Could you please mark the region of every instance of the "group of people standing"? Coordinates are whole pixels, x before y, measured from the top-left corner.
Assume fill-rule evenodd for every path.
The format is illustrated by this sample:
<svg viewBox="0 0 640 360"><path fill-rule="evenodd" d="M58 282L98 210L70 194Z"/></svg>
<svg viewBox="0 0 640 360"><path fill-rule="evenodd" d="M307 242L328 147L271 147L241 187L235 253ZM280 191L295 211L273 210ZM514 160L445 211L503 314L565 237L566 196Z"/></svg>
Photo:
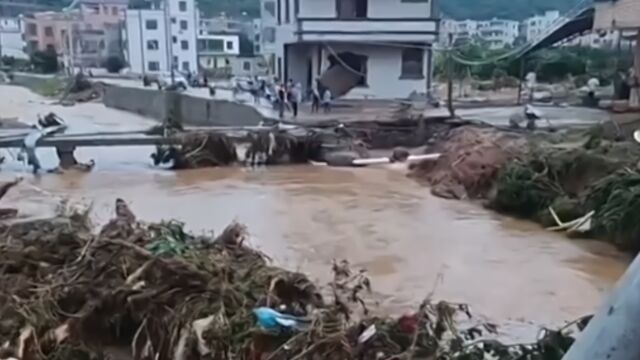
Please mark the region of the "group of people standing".
<svg viewBox="0 0 640 360"><path fill-rule="evenodd" d="M295 83L291 78L285 83L278 83L276 80L276 96L275 103L280 118L284 118L285 110L291 111L293 118L297 118L300 106L304 99L302 87L300 83ZM315 113L319 112L321 105L325 113L331 112L331 107L332 95L329 89L325 89L321 92L316 84L311 90L309 94L311 99L311 113Z"/></svg>

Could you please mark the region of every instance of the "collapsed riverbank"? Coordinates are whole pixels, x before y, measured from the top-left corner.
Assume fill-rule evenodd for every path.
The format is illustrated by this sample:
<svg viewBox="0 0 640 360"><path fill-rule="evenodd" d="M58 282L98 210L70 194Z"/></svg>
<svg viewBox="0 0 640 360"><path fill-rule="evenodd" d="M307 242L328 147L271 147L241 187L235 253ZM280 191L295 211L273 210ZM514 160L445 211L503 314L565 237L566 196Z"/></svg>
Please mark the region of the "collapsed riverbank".
<svg viewBox="0 0 640 360"><path fill-rule="evenodd" d="M414 311L399 317L372 316L367 299L371 284L365 272L351 269L347 261L334 261L332 281L325 287L312 283L303 273L291 272L271 265L268 256L246 245L248 229L234 222L217 236L196 236L186 232L180 222L141 223L122 200L117 200L114 218L96 233L87 221L87 212L65 212L54 219L2 224L0 315L1 359L53 359L113 356L137 359L314 359L319 357L331 359L392 359L441 357L480 360L490 355L499 355L501 359L518 359L524 356L560 359L573 341L568 326L559 331L548 330L535 342L524 345L504 345L492 339L497 330L491 323L473 322L468 305L433 300L430 296ZM271 324L253 316L256 309L276 310L284 320ZM582 328L587 320L571 324Z"/></svg>
<svg viewBox="0 0 640 360"><path fill-rule="evenodd" d="M456 129L433 147L444 154L438 161L421 163L411 169L410 176L428 183L433 194L446 198L483 200L487 207L502 213L532 220L552 229L601 239L612 243L625 250L640 251L640 232L632 218L639 203L636 199L639 171L640 147L636 142L606 137L602 127L598 126L585 130L570 130L559 133L541 133L529 134L486 127L467 126ZM570 225L573 220L584 218Z"/></svg>

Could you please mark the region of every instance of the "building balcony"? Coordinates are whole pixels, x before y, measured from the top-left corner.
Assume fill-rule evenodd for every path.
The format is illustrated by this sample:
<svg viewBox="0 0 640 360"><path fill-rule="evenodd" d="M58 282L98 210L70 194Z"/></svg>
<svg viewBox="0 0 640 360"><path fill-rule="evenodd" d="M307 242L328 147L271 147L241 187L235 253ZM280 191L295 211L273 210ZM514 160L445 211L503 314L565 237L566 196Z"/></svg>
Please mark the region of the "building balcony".
<svg viewBox="0 0 640 360"><path fill-rule="evenodd" d="M347 19L325 18L298 18L296 33L298 41L307 42L315 42L334 41L343 42L354 41L373 42L377 41L426 42L436 42L439 29L439 19L431 18L367 18Z"/></svg>

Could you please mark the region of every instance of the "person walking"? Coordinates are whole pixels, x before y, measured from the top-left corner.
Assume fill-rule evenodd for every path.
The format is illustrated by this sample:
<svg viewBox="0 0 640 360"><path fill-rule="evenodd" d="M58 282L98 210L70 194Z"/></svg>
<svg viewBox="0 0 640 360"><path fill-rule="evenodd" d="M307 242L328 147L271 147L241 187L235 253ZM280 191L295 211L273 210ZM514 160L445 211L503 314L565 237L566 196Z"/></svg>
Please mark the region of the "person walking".
<svg viewBox="0 0 640 360"><path fill-rule="evenodd" d="M292 110L293 118L297 118L299 107L301 100L301 86L299 83L294 85L289 88L289 101L291 105Z"/></svg>
<svg viewBox="0 0 640 360"><path fill-rule="evenodd" d="M320 95L317 84L314 84L312 88L311 96L312 100L311 109L311 113L316 113L319 111L320 105Z"/></svg>
<svg viewBox="0 0 640 360"><path fill-rule="evenodd" d="M279 114L279 118L282 119L284 118L284 114L286 98L286 93L287 93L284 85L283 84L279 84L277 91L278 108Z"/></svg>
<svg viewBox="0 0 640 360"><path fill-rule="evenodd" d="M331 106L332 96L331 92L328 88L324 91L322 99L322 104L324 111L324 113L330 113L331 111Z"/></svg>

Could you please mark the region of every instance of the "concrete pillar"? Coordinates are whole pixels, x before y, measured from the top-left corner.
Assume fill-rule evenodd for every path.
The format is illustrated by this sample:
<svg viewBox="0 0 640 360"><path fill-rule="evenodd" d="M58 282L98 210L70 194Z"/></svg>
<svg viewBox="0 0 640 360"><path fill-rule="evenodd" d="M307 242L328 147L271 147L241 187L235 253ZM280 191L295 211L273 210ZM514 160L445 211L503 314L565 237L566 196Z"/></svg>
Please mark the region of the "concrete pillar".
<svg viewBox="0 0 640 360"><path fill-rule="evenodd" d="M636 37L636 44L634 52L634 66L636 81L636 86L640 80L640 30ZM640 107L640 88L637 86L632 87L630 96L629 107L636 108Z"/></svg>
<svg viewBox="0 0 640 360"><path fill-rule="evenodd" d="M596 314L587 327L567 353L562 360L623 360L640 359L640 308L640 256L637 256L617 285L608 299L598 310Z"/></svg>

